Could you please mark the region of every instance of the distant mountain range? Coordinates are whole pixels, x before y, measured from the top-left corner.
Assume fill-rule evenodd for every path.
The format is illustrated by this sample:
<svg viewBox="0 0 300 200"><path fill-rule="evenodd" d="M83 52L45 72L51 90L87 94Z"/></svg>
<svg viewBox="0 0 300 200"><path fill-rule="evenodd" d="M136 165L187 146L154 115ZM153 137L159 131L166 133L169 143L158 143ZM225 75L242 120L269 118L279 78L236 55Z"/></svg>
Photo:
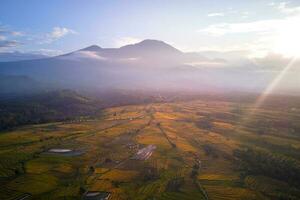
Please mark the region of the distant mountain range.
<svg viewBox="0 0 300 200"><path fill-rule="evenodd" d="M25 53L16 51L14 52L0 52L0 62L9 62L16 61L29 60L38 59L47 58L48 56L40 54L29 53Z"/></svg>
<svg viewBox="0 0 300 200"><path fill-rule="evenodd" d="M118 48L104 48L94 45L66 54L54 57L10 62L0 62L0 74L6 77L5 86L2 82L2 87L6 87L5 91L9 91L11 86L16 91L20 82L25 81L24 77L28 78L28 84L24 83L24 85L38 85L31 82L33 81L40 83L45 87L64 89L78 89L96 91L113 89L148 90L184 90L207 91L242 90L250 90L261 89L262 85L268 81L268 77L260 77L255 74L250 73L228 65L227 59L219 58L210 58L197 53L184 53L162 41L154 40L145 40L139 43L125 46ZM8 83L8 76L14 79L9 85ZM18 76L21 81L14 81ZM255 75L256 82L252 82ZM32 91L37 90L33 86ZM19 91L23 91L21 86Z"/></svg>
<svg viewBox="0 0 300 200"><path fill-rule="evenodd" d="M0 88L1 94L8 94L6 95L13 94L11 95L18 93L31 93L31 91L39 91L44 89L44 87L42 83L38 82L33 79L26 76L21 75L17 76L13 75L0 75Z"/></svg>

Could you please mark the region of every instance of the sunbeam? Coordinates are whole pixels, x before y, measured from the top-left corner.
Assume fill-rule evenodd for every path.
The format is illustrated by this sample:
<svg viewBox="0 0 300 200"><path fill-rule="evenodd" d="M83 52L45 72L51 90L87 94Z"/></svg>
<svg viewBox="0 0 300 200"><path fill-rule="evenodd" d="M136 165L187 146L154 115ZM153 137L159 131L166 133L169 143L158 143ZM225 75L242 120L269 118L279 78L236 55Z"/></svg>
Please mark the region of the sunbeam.
<svg viewBox="0 0 300 200"><path fill-rule="evenodd" d="M297 57L296 57L292 59L288 64L276 77L268 86L262 94L257 100L255 104L254 105L254 110L260 107L266 99L278 85L283 78L286 74L292 67L296 61L297 59Z"/></svg>
<svg viewBox="0 0 300 200"><path fill-rule="evenodd" d="M243 118L242 122L244 122L241 124L246 124L250 121L252 117L262 105L269 96L280 83L281 81L294 65L295 63L298 59L298 57L295 57L290 60L290 61L287 65L287 66L283 68L283 69L274 79L266 88L262 93L257 99L255 102L253 107L249 113Z"/></svg>

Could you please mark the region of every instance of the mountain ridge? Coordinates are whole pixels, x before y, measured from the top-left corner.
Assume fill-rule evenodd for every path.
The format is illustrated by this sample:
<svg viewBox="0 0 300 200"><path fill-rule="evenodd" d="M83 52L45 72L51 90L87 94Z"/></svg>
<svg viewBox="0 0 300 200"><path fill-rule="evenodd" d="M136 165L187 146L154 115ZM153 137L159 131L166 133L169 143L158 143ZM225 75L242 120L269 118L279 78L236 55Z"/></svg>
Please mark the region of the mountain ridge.
<svg viewBox="0 0 300 200"><path fill-rule="evenodd" d="M157 49L161 49L174 51L181 52L181 51L170 45L164 42L164 41L152 39L145 39L140 42L132 44L125 45L117 48L103 48L98 45L94 44L79 50L77 51L93 51L112 50L126 50L134 48L146 48L149 50L153 50L154 47L157 51Z"/></svg>
<svg viewBox="0 0 300 200"><path fill-rule="evenodd" d="M63 89L85 89L92 90L127 89L172 90L178 89L183 90L208 91L217 88L220 90L237 90L241 89L254 90L262 90L264 87L272 78L248 70L242 71L238 68L234 66L230 67L225 59L212 59L197 53L188 53L182 52L163 41L147 39L135 44L125 46L118 48L102 48L96 45L92 45L82 49L58 56L49 58L34 60L0 63L0 74L7 75L27 76L39 82L49 83Z"/></svg>

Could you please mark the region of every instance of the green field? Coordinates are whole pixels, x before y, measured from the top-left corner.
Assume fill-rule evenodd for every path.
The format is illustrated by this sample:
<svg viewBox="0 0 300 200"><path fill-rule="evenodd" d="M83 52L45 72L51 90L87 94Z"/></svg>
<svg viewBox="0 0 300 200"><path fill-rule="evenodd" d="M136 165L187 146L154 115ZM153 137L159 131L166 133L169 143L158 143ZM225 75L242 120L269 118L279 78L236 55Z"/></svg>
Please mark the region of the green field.
<svg viewBox="0 0 300 200"><path fill-rule="evenodd" d="M263 107L250 115L252 106L248 104L216 101L199 101L160 103L131 106L115 107L104 110L102 116L97 119L25 126L9 131L0 133L0 199L19 199L25 194L31 195L30 199L81 199L84 191L106 191L111 192L111 200L124 199L159 199L163 200L192 199L228 200L239 199L243 200L278 199L300 199L300 150L300 110L277 107ZM139 149L151 144L157 147L150 158L146 160L136 160L130 159ZM79 155L69 156L46 153L51 148L65 148L83 152ZM137 148L130 148L128 144L135 144Z"/></svg>

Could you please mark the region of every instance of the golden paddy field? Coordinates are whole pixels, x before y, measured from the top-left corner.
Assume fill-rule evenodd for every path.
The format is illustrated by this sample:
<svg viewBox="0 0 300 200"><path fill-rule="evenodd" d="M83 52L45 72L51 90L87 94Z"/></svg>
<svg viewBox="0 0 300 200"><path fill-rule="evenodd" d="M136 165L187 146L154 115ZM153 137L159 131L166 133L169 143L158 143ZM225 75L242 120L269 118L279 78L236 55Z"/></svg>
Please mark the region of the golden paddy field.
<svg viewBox="0 0 300 200"><path fill-rule="evenodd" d="M81 199L84 191L106 191L112 194L111 199L136 199L140 200L157 199L179 199L242 200L279 199L278 192L286 189L291 186L284 181L261 175L244 175L238 166L234 151L240 148L256 148L261 150L273 152L275 148L286 148L284 155L300 161L297 153L300 149L300 137L289 133L283 134L281 129L270 129L267 134L258 134L256 127L244 120L242 114L233 111L238 107L246 113L250 106L227 102L188 101L190 102L164 103L117 107L104 110L102 117L96 120L81 122L64 122L26 126L11 131L1 132L0 137L0 199L17 199L26 194L30 194L30 199ZM295 120L299 119L300 113L290 113L286 111L261 109L253 118L258 119L262 118L278 119L282 115ZM131 159L138 149L154 144L156 148L151 156L145 160L137 160ZM80 152L80 155L60 155L46 153L50 148L65 148Z"/></svg>

